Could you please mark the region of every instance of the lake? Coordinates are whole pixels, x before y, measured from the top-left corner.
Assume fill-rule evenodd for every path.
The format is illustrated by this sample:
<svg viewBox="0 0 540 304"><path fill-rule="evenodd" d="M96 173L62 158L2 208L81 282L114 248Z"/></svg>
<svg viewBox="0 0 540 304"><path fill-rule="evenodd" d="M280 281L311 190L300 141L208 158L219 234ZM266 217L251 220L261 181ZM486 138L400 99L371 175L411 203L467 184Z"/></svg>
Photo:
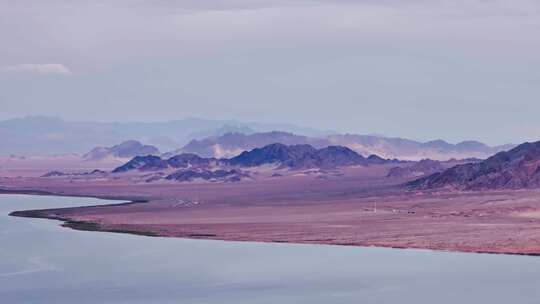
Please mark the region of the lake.
<svg viewBox="0 0 540 304"><path fill-rule="evenodd" d="M509 303L540 303L540 257L438 252L423 250L410 250L314 245L273 244L147 237L113 233L77 231L59 226L60 221L11 217L7 213L18 210L105 204L114 202L90 198L80 198L20 195L0 195L0 303L280 303Z"/></svg>

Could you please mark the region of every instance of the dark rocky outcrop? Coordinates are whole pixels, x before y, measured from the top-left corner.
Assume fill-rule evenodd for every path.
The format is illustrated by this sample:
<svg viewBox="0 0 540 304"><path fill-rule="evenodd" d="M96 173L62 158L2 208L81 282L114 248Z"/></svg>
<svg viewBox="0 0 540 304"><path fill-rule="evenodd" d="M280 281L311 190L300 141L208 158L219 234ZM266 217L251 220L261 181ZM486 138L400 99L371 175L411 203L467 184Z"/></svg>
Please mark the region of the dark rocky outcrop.
<svg viewBox="0 0 540 304"><path fill-rule="evenodd" d="M102 175L107 174L107 172L102 170L96 169L91 171L85 172L76 172L68 173L55 170L53 171L48 172L42 175L41 177L53 177L74 176L85 176Z"/></svg>
<svg viewBox="0 0 540 304"><path fill-rule="evenodd" d="M56 177L65 176L69 174L59 171L51 171L49 172L48 172L42 175L41 177Z"/></svg>
<svg viewBox="0 0 540 304"><path fill-rule="evenodd" d="M180 170L169 175L165 177L165 179L183 182L192 181L197 179L201 179L209 181L222 181L235 182L240 180L245 177L249 177L248 173L245 173L238 169L226 170L219 169L214 171L208 170Z"/></svg>

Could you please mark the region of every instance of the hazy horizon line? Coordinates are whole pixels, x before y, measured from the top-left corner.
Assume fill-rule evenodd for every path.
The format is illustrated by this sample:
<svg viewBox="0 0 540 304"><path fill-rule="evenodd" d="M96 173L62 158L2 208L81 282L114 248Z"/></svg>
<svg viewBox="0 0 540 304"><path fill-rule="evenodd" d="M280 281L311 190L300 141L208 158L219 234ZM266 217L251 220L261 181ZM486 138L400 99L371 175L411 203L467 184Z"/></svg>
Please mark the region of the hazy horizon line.
<svg viewBox="0 0 540 304"><path fill-rule="evenodd" d="M388 138L400 138L425 143L437 141L442 141L454 145L466 142L478 142L493 147L516 144L516 142L492 143L487 142L477 139L472 138L455 141L446 140L440 137L429 139L424 139L412 136L402 135L392 135L376 132L366 132L366 133L351 131L343 131L301 124L297 124L288 122L265 122L251 121L234 118L214 118L191 115L175 119L153 120L127 120L123 121L119 120L80 120L53 115L26 115L0 119L0 123L16 120L33 119L46 119L57 120L69 123L91 123L114 124L160 124L193 120L222 123L224 127L228 124L239 124L237 126L253 124L264 125L286 126L309 130L322 133L330 133L326 135L310 136L308 137L325 137L332 134L339 135L351 135L372 136ZM297 135L304 135L297 132L276 129L271 131L259 131L253 130L256 133L272 132L272 131L285 132ZM525 141L517 141L520 143Z"/></svg>

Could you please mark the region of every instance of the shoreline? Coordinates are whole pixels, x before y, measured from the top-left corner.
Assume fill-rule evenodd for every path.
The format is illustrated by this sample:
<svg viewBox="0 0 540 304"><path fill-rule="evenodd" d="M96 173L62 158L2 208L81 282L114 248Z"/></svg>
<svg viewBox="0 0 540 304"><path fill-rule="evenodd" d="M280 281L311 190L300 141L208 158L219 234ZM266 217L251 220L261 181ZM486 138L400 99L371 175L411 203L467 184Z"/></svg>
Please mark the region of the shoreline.
<svg viewBox="0 0 540 304"><path fill-rule="evenodd" d="M149 198L136 197L124 196L102 195L81 195L75 194L57 193L50 191L37 190L19 189L6 189L0 188L0 194L24 195L47 196L69 197L80 198L92 198L105 200L109 200L128 201L124 203L114 204L107 204L107 206L112 206L128 204L141 203L146 203L152 200ZM87 207L96 207L94 206L84 206Z"/></svg>
<svg viewBox="0 0 540 304"><path fill-rule="evenodd" d="M105 195L70 195L64 193L60 194L49 191L12 189L0 189L0 194L48 196L71 197L83 197L109 200L128 201L123 203L100 205L93 205L76 207L40 209L15 211L9 213L9 216L55 220L62 222L60 226L75 230L99 232L120 233L142 236L155 237L212 240L240 242L279 243L313 245L336 246L347 246L363 248L382 248L401 249L424 250L439 252L446 252L507 255L530 256L540 256L540 252L495 251L474 249L453 250L442 247L426 246L399 246L363 243L345 243L325 242L323 239L315 241L294 241L277 239L275 240L253 239L221 237L215 234L192 233L180 236L170 235L157 233L151 230L121 229L104 227L101 223L89 220L74 220L67 217L50 214L57 210L77 209L77 210L94 208L95 207L106 207L127 206L136 204L149 203L152 199L147 198Z"/></svg>

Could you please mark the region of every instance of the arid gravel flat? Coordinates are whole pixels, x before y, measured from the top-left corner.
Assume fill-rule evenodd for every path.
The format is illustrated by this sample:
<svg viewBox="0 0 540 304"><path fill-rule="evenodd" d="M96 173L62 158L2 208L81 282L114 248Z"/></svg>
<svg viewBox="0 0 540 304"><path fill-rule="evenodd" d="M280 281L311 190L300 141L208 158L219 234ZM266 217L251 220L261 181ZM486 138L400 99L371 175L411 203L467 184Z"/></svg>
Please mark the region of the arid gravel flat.
<svg viewBox="0 0 540 304"><path fill-rule="evenodd" d="M101 230L173 237L250 241L308 243L409 248L421 248L457 251L522 254L540 254L540 220L536 215L540 212L539 191L443 192L409 192L398 186L403 180L384 178L387 166L374 166L348 169L326 178L299 174L234 183L133 183L128 180L72 180L61 178L5 178L0 181L0 188L14 191L39 190L62 195L89 196L141 200L146 202L108 206L71 208L17 213L17 215L57 218L72 221L66 225L80 229Z"/></svg>

